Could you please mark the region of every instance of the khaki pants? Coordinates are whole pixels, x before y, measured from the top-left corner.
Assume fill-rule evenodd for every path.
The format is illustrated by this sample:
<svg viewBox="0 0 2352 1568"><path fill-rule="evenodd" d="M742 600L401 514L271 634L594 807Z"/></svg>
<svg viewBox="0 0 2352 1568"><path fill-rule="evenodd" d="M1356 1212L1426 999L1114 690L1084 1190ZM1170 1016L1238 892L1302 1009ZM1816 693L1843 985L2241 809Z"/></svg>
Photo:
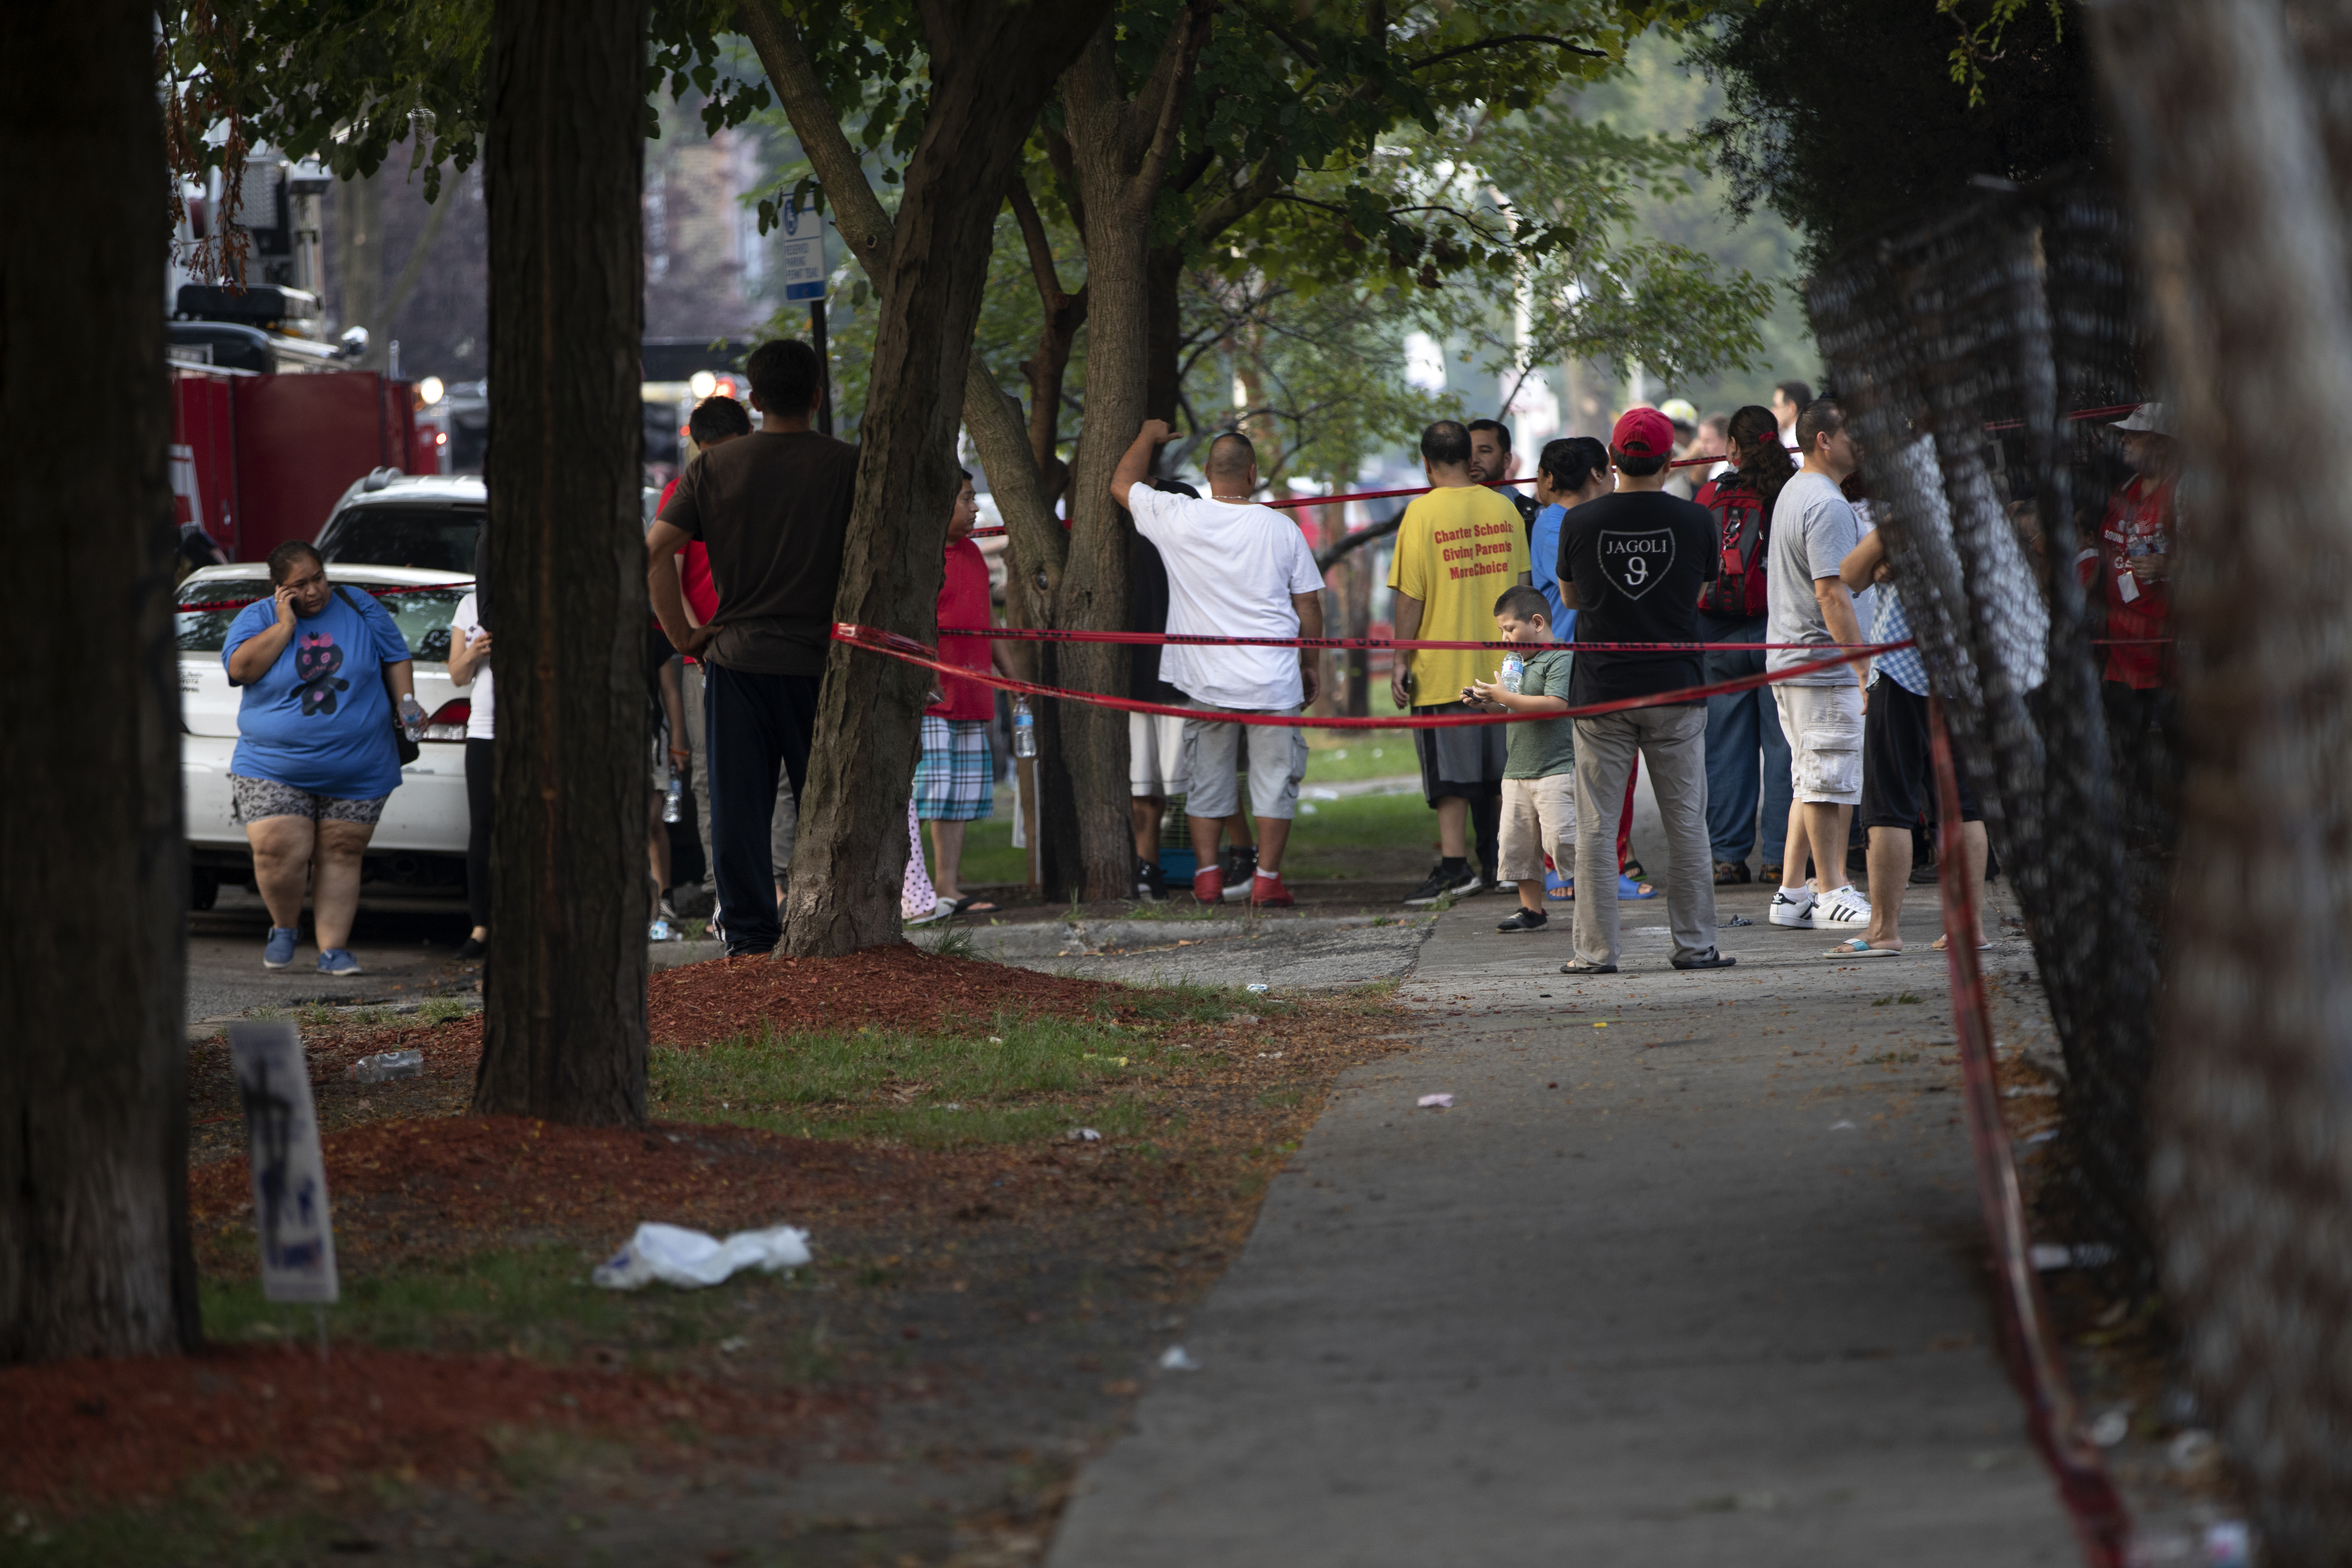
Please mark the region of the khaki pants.
<svg viewBox="0 0 2352 1568"><path fill-rule="evenodd" d="M681 676L698 834L706 859L700 885L707 893L716 894L716 856L711 838L709 780L703 668L699 661L685 664ZM770 834L773 879L782 882L792 859L796 840L796 805L787 775L780 770L777 803Z"/></svg>
<svg viewBox="0 0 2352 1568"><path fill-rule="evenodd" d="M1633 710L1575 721L1577 805L1580 821L1597 825L1616 823L1637 751L1648 766L1664 822L1668 858L1663 879L1677 958L1700 959L1717 945L1711 849L1706 826L1706 707L1694 704ZM1574 931L1577 959L1587 963L1614 965L1620 958L1615 836L1597 828L1579 838Z"/></svg>
<svg viewBox="0 0 2352 1568"><path fill-rule="evenodd" d="M1499 827L1499 879L1542 884L1545 874L1544 857L1548 854L1563 878L1575 875L1577 825L1574 773L1569 773L1543 777L1503 780L1501 787L1501 818Z"/></svg>

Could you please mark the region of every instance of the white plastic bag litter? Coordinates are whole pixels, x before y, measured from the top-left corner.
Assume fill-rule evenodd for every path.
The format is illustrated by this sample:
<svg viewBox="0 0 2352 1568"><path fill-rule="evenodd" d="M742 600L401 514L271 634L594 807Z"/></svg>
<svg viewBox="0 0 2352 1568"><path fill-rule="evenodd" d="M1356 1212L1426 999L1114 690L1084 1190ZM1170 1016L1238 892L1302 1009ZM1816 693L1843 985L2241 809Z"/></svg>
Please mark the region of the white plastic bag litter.
<svg viewBox="0 0 2352 1568"><path fill-rule="evenodd" d="M772 1273L810 1263L806 1232L788 1226L732 1234L722 1242L703 1232L659 1223L644 1223L613 1258L592 1271L593 1283L610 1289L635 1289L657 1279L681 1289L696 1289L719 1284L740 1269L754 1267Z"/></svg>

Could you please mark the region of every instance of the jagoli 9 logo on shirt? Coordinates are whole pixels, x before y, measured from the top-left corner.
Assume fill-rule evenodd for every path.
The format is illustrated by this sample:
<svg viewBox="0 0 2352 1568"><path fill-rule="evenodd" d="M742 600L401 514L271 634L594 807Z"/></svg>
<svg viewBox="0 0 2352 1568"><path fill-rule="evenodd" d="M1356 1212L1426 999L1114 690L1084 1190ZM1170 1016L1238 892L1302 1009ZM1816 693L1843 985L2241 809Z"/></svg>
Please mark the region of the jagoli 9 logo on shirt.
<svg viewBox="0 0 2352 1568"><path fill-rule="evenodd" d="M1629 597L1638 599L1665 575L1673 565L1676 546L1670 528L1639 532L1604 530L1598 536L1600 565L1605 579Z"/></svg>

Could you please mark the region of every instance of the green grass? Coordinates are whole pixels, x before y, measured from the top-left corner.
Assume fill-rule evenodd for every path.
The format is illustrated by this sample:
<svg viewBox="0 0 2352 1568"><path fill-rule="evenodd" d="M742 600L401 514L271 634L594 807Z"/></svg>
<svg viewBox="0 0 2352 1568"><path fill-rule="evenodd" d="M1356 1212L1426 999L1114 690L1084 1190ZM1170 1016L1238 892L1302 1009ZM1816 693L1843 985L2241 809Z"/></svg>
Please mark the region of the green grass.
<svg viewBox="0 0 2352 1568"><path fill-rule="evenodd" d="M465 1016L469 1010L465 1003L454 997L437 996L427 999L419 1005L415 1016L418 1021L427 1026L436 1026Z"/></svg>
<svg viewBox="0 0 2352 1568"><path fill-rule="evenodd" d="M296 1568L322 1561L333 1540L352 1533L335 1518L304 1504L282 1514L252 1507L254 1494L264 1491L282 1504L295 1484L279 1467L264 1462L210 1468L175 1487L163 1506L116 1505L53 1526L37 1522L36 1510L14 1509L0 1536L0 1568L116 1568L128 1563L223 1563L243 1568ZM377 1488L383 1502L395 1502L396 1483L385 1482Z"/></svg>
<svg viewBox="0 0 2352 1568"><path fill-rule="evenodd" d="M1000 1017L972 1032L940 1035L883 1030L750 1036L696 1050L656 1049L650 1064L650 1104L656 1115L670 1120L752 1126L795 1136L876 1138L929 1147L1051 1141L1083 1124L1114 1136L1140 1132L1147 1119L1143 1101L1167 1065L1168 1055L1152 1032L1108 1021ZM1154 1023L1216 1022L1245 1011L1269 1016L1281 1004L1217 988L1192 985L1121 997L1122 1005Z"/></svg>
<svg viewBox="0 0 2352 1568"><path fill-rule="evenodd" d="M1435 857L1436 818L1416 789L1405 795L1359 796L1318 804L1318 814L1297 819L1284 863L1285 874L1299 879L1418 876Z"/></svg>
<svg viewBox="0 0 2352 1568"><path fill-rule="evenodd" d="M480 1253L443 1267L412 1267L394 1273L345 1275L343 1300L325 1309L330 1342L357 1342L383 1348L479 1352L509 1351L545 1360L568 1361L588 1345L625 1345L632 1360L712 1342L735 1331L747 1304L743 1292L794 1289L787 1278L748 1272L719 1290L679 1292L657 1285L638 1292L614 1292L593 1287L588 1277L595 1260L570 1246L546 1245L520 1250ZM257 1279L205 1279L199 1289L205 1332L217 1342L316 1343L317 1320L312 1307L273 1304L263 1300ZM763 1352L810 1353L805 1347L763 1347Z"/></svg>
<svg viewBox="0 0 2352 1568"><path fill-rule="evenodd" d="M1364 844L1367 832L1383 839L1403 824L1412 825L1402 837L1415 848L1435 842L1434 818L1414 790L1394 797L1352 797L1335 802L1305 800L1294 831L1293 844L1303 847L1318 838L1333 847L1318 866L1335 860L1350 842ZM1307 731L1309 760L1303 787L1418 773L1411 735L1405 731ZM1012 847L1011 790L998 790L993 816L968 824L961 881L970 886L1023 884L1028 879L1028 851ZM1291 863L1303 875L1347 875L1347 867L1339 864L1310 870L1293 850ZM934 866L928 832L923 836L926 868ZM1389 710L1383 691L1379 709Z"/></svg>

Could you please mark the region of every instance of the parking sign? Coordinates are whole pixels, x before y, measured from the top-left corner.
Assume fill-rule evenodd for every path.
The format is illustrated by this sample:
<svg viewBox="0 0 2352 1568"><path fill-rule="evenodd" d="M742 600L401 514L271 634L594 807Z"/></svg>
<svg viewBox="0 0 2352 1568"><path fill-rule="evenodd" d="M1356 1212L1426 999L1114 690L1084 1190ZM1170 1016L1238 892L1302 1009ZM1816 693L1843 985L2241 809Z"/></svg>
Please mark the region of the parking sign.
<svg viewBox="0 0 2352 1568"><path fill-rule="evenodd" d="M804 210L796 196L782 211L783 238L781 243L783 297L788 303L817 303L825 300L827 275L824 239L824 220L812 205Z"/></svg>

